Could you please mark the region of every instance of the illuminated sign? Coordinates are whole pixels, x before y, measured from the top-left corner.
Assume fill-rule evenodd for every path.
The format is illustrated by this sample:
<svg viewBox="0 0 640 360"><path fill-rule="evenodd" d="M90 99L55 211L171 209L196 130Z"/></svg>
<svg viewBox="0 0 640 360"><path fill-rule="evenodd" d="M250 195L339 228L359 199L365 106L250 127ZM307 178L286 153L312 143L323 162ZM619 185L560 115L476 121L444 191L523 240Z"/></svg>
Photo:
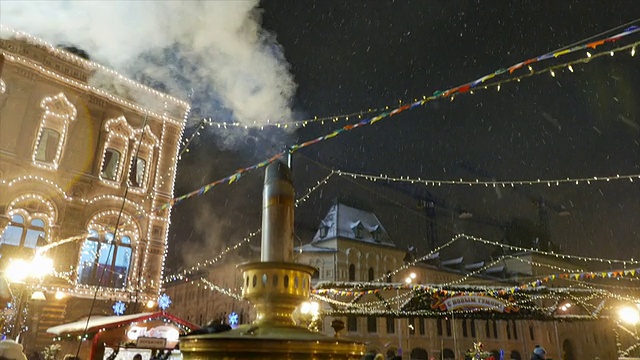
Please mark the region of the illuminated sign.
<svg viewBox="0 0 640 360"><path fill-rule="evenodd" d="M162 348L174 348L178 343L180 333L178 329L173 326L167 325L162 325L149 328L144 326L132 325L126 333L127 337L131 340L136 342L137 346L148 348L161 348L157 347L160 341L163 342ZM140 345L140 340L147 345ZM157 339L154 343L151 339Z"/></svg>
<svg viewBox="0 0 640 360"><path fill-rule="evenodd" d="M488 308L498 312L504 312L506 305L505 303L498 299L486 296L456 296L444 300L444 304L449 311L461 308Z"/></svg>
<svg viewBox="0 0 640 360"><path fill-rule="evenodd" d="M159 349L163 349L167 348L167 339L162 338L148 337L138 337L136 340L136 347L140 348Z"/></svg>

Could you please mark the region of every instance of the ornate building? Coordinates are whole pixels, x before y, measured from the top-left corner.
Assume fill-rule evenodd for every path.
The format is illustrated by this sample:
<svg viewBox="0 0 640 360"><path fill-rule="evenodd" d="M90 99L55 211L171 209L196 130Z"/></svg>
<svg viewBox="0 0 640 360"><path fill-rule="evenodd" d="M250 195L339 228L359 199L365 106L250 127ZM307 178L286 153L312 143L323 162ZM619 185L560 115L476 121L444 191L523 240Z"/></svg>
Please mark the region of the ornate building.
<svg viewBox="0 0 640 360"><path fill-rule="evenodd" d="M3 28L0 43L0 267L4 268L19 260L31 262L31 270L42 266L41 256L53 259L51 274L42 278L27 277L24 283L12 283L19 311L10 322L21 328L4 327L3 331L13 336L21 332L28 352L47 345L46 329L50 326L76 320L90 314L113 314L113 303L120 300L127 305L126 314L138 312L150 301L156 301L161 290L170 214L169 207L156 211L172 199L178 149L189 110L187 103L130 80L115 72L91 61L27 35ZM46 301L36 302L35 292L44 295Z"/></svg>
<svg viewBox="0 0 640 360"><path fill-rule="evenodd" d="M528 279L550 273L541 271L539 265L543 263L552 267L577 268L566 261L526 253L518 254L492 266L483 262L466 264L463 257L445 260L440 260L437 252L422 261L414 262L411 254L396 248L375 214L336 202L330 209L311 242L297 249L299 262L312 265L319 270L314 282L316 288L352 282L387 282L390 286L402 289L391 289L356 297L335 295L334 300L351 302L356 309L359 303L384 301L393 313L421 297L410 290L411 286L425 284L436 286L448 286L460 283L463 278L470 288L491 286L508 288L518 284L513 278ZM389 356L400 354L406 359L464 359L466 349L474 349L474 343L481 342L487 351L493 353L496 359L527 359L535 345L543 345L551 358L573 360L597 356L611 359L615 354L615 338L611 333L612 326L609 320L595 320L568 322L535 320L517 316L512 318L493 316L487 319L468 317L456 320L454 312L444 313L439 316L389 316L371 315L364 307L354 315L340 317L328 316L323 320L323 331L329 331L331 322L338 318L345 323L345 336L367 343L370 353L383 353ZM325 305L325 311L331 311L336 305ZM380 288L379 283L372 287Z"/></svg>

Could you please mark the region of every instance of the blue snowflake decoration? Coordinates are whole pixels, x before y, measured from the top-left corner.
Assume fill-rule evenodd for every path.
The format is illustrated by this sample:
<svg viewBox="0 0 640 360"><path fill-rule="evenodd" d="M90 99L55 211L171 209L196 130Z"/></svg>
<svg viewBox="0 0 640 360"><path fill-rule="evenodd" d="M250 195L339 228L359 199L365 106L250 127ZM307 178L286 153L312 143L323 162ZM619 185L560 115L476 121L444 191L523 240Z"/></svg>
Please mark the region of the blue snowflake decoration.
<svg viewBox="0 0 640 360"><path fill-rule="evenodd" d="M158 298L158 307L164 311L167 309L168 309L172 302L169 296L165 293Z"/></svg>
<svg viewBox="0 0 640 360"><path fill-rule="evenodd" d="M119 316L124 314L124 313L126 309L126 305L124 302L120 301L117 301L112 307L115 315Z"/></svg>
<svg viewBox="0 0 640 360"><path fill-rule="evenodd" d="M233 312L229 314L228 319L229 324L233 327L238 325L239 321L239 317L237 313Z"/></svg>

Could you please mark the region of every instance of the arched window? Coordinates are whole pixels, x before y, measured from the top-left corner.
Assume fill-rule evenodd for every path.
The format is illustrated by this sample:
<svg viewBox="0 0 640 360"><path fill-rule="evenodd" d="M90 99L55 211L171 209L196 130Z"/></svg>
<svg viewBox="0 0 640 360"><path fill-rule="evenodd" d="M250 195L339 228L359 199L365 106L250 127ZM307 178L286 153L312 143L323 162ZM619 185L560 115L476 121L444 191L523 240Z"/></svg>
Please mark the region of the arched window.
<svg viewBox="0 0 640 360"><path fill-rule="evenodd" d="M40 218L34 218L28 221L21 215L17 214L13 214L9 223L2 234L0 243L4 245L8 245L20 247L33 248L44 245L46 242L46 230L45 221Z"/></svg>
<svg viewBox="0 0 640 360"><path fill-rule="evenodd" d="M370 267L368 270L368 281L373 281L374 279L374 271L373 267Z"/></svg>
<svg viewBox="0 0 640 360"><path fill-rule="evenodd" d="M42 100L41 105L43 112L40 122L33 149L32 159L34 164L41 167L57 169L61 159L67 132L70 121L75 120L77 113L76 108L67 99L63 93L60 93L53 97L47 97Z"/></svg>
<svg viewBox="0 0 640 360"><path fill-rule="evenodd" d="M120 164L120 152L111 148L106 149L101 171L101 178L114 181L117 180L119 164Z"/></svg>
<svg viewBox="0 0 640 360"><path fill-rule="evenodd" d="M134 143L133 147L131 151L133 155L131 156L128 177L128 185L135 191L143 191L146 189L152 168L150 164L153 164L155 151L154 150L159 144L158 138L154 135L149 126L147 126L142 129L134 130L131 136Z"/></svg>
<svg viewBox="0 0 640 360"><path fill-rule="evenodd" d="M88 285L97 285L115 288L123 288L126 284L132 257L131 237L127 235L118 235L117 239L113 232L98 232L97 230L91 229L88 236L83 245L80 256L80 260L78 268L78 283Z"/></svg>
<svg viewBox="0 0 640 360"><path fill-rule="evenodd" d="M119 186L124 170L129 147L129 141L134 131L128 123L125 117L122 116L118 118L108 120L105 124L105 130L107 135L102 152L101 163L99 175L100 179L114 186Z"/></svg>
<svg viewBox="0 0 640 360"><path fill-rule="evenodd" d="M354 264L350 264L349 266L348 275L348 281L355 281L356 279L355 269L355 265Z"/></svg>

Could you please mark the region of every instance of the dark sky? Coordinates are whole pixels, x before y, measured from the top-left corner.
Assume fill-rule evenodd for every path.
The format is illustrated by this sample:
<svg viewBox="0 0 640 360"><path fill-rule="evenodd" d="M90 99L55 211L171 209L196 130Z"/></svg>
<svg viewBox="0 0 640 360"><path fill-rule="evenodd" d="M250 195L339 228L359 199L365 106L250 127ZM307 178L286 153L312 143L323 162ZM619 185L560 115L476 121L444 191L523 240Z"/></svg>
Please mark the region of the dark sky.
<svg viewBox="0 0 640 360"><path fill-rule="evenodd" d="M473 80L498 69L593 36L640 18L640 2L634 1L352 1L291 1L263 1L263 24L280 42L298 87L293 105L300 119L348 113L386 106L396 107L399 100L411 100ZM501 91L489 90L459 97L453 102L441 100L302 150L294 155L294 174L298 195L329 174L327 167L364 173L439 179L470 179L492 177L504 180L568 178L640 173L640 63L627 52L576 66L576 72L561 71L556 77L541 75L503 86ZM616 181L588 185L526 186L515 190L478 187L443 186L427 189L440 204L436 220L441 244L458 231L499 241L503 232L499 226L488 225L520 218L535 222L538 215L531 199L542 197L548 202L552 240L561 247L561 252L589 256L625 258L640 257L640 182ZM233 245L260 226L262 170L246 174L237 184L218 186L206 195L182 202L173 209L168 264L173 267L215 257L225 245ZM288 146L328 133L348 122L313 124L286 135L277 129L251 130L234 150L224 150L219 144L235 132L207 129L196 137L178 167L177 196L265 159ZM415 199L376 183L333 177L296 210L296 232L301 242L308 242L335 196L357 197L372 207L395 242L402 247L414 245L424 254L427 222ZM464 253L470 262L487 255L476 246L456 246L446 256ZM459 207L474 213L473 221L461 221L454 212ZM559 217L553 207L567 206L571 216ZM461 164L479 170L475 173L465 170Z"/></svg>

